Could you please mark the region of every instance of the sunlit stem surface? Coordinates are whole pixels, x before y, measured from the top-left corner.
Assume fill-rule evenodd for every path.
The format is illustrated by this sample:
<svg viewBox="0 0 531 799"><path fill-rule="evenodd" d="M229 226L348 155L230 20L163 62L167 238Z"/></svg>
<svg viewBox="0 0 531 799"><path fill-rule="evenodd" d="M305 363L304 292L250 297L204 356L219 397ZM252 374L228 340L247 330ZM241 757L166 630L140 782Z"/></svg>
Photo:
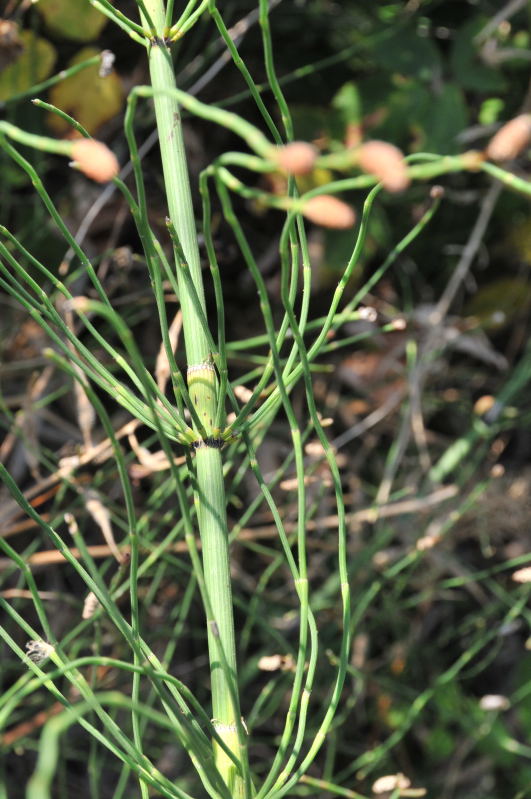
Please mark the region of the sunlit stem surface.
<svg viewBox="0 0 531 799"><path fill-rule="evenodd" d="M245 745L239 709L235 641L230 578L225 493L218 430L215 426L218 403L218 382L204 326L206 310L189 179L182 135L179 106L167 90L175 88L174 70L169 49L164 41L165 9L162 0L146 0L145 6L155 27L156 35L149 48L149 63L169 214L188 267L193 289L178 267L178 278L188 370L188 389L197 414L197 438L194 450L194 496L202 545L208 622L208 636L211 671L212 709L216 729L234 756L234 761L214 742L216 764L233 796L244 796L249 782L245 778Z"/></svg>

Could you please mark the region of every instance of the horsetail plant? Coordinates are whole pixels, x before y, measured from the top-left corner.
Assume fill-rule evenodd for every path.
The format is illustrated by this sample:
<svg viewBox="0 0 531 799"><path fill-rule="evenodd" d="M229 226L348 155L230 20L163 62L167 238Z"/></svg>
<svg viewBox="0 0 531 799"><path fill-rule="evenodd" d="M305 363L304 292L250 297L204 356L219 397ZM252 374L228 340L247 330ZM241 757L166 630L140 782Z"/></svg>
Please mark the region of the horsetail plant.
<svg viewBox="0 0 531 799"><path fill-rule="evenodd" d="M98 415L115 462L126 508L119 518L127 543L118 549L125 555L114 578L98 566L71 513L44 520L2 464L0 473L9 491L87 587L91 608L79 626L57 641L31 569L33 551L26 560L2 537L0 546L23 577L35 606L37 630L1 596L0 602L7 615L32 640L26 653L3 626L0 634L28 669L0 699L0 723L4 725L22 700L44 687L65 710L44 727L36 768L27 788L28 799L49 798L58 758L58 739L72 724L79 724L123 765L116 796L123 796L130 772L137 776L143 798L149 787L165 797L189 798L188 789L166 777L145 752L144 741L149 725L173 735L190 758L205 791L214 799L280 799L304 779L330 731L339 709L348 668L353 628L382 585L374 583L352 607L347 556L347 525L341 475L313 394L312 368L318 356L363 338L363 333L335 343L331 335L347 322L368 316L359 303L436 213L443 192L435 189L422 216L371 277L340 310L345 291L362 255L374 202L381 190L402 191L411 183L461 171L484 171L518 192L531 195L527 181L488 161L513 157L516 145L499 136L486 151L445 157L422 152L406 159L388 142L362 142L325 154L311 143L294 141L292 119L275 72L267 0L259 0L259 13L268 85L277 104L283 130L279 130L245 64L215 0L190 0L177 20L172 0L137 0L139 20L133 21L106 0L90 1L147 51L150 85L134 87L128 98L124 126L134 175L134 191L120 178L117 158L62 111L39 100L36 105L66 118L83 138L60 141L27 132L0 120L0 146L29 177L60 234L80 262L74 274L62 278L32 254L6 226L0 226L0 285L44 330L52 346L44 351L51 364L77 383ZM92 262L67 227L31 162L16 148L17 144L69 158L73 166L97 182L113 181L126 200L139 235L153 293L174 403L149 371L126 318L115 309ZM254 595L242 637L244 647L259 619L260 594L283 564L287 566L298 605L297 639L286 669L291 681L284 723L279 725L276 754L269 763L251 763L247 744L255 722L272 697L266 687L248 712L249 730L243 717L229 545L257 509L267 505L281 542ZM163 656L156 655L142 630L138 583L183 538L192 567L178 566L189 579L176 624L184 624L198 586L206 620L210 673L211 713L169 669L176 643L171 641ZM327 656L336 669L324 710L308 732L321 643L308 570L308 530L314 511L307 489L311 472L324 464L337 511L337 564L341 635L338 651ZM177 86L171 49L203 17L211 18L264 121L260 128L227 109L204 103ZM214 195L256 287L265 333L241 343L225 342L224 287L213 238L212 201ZM305 221L345 230L354 229L357 213L338 195L354 190L367 192L350 255L323 318L310 319L311 267ZM121 441L137 428L116 432L100 392L122 407L134 425L143 425L159 445L169 477L160 481L150 501L178 508L160 523L135 508L129 466ZM199 176L202 230L216 305L215 331L207 304L181 119L183 112L224 127L242 141L244 151L220 154ZM139 101L153 103L159 142L173 263L152 229L134 123ZM283 315L278 323L254 250L233 206L235 196L285 216L279 240L280 289ZM133 659L76 654L76 634L109 618ZM259 466L257 451L280 411L288 421L292 450L272 478L266 479ZM171 338L164 287L169 285L180 303L186 365L183 377ZM116 691L99 691L88 676L93 665L132 675L132 697ZM289 529L276 503L273 490L294 468L297 518ZM230 528L226 505L250 472L260 492ZM234 386L229 376L229 358L243 347L254 352L256 366ZM346 175L303 193L297 179L320 168ZM78 489L74 475L83 458L77 456L57 471L62 488ZM281 174L286 192L274 193L255 186L254 175ZM307 417L302 425L291 398L298 383L303 383ZM528 114L516 124L519 149L530 139ZM115 719L118 709L131 717L132 738ZM129 592L131 621L125 619L118 602ZM65 519L75 548L56 530ZM77 689L78 702L64 688L65 679ZM378 761L369 754L361 761L367 770ZM76 292L76 278L83 276L85 294ZM396 329L393 321L381 326L383 333Z"/></svg>

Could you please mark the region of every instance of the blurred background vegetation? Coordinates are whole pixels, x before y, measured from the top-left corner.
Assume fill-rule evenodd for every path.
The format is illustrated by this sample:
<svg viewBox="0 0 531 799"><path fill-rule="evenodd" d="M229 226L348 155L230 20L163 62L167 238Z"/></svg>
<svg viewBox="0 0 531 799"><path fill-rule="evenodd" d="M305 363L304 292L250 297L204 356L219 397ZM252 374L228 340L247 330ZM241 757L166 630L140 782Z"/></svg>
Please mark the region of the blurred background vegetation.
<svg viewBox="0 0 531 799"><path fill-rule="evenodd" d="M346 324L314 375L315 392L338 450L350 515L351 579L357 604L350 674L340 717L311 773L365 796L380 796L377 777L402 772L411 781L391 794L451 799L524 799L531 796L531 642L528 585L511 576L530 561L531 510L530 313L531 223L528 200L494 185L486 175L465 173L443 178L444 199L437 217L363 300L383 319L403 318L404 327L384 336L372 321ZM277 70L294 117L296 136L332 149L352 136L385 139L410 152L454 153L482 148L502 123L531 107L530 3L481 0L412 0L395 3L370 0L273 0L271 18ZM71 114L127 163L122 124L127 90L146 81L145 53L83 0L40 0L35 4L6 0L0 25L0 113L27 130L63 136L69 131L58 116L28 101L35 96ZM0 295L0 367L3 438L0 455L22 488L41 487L31 498L47 519L59 519L67 508L85 520L86 543L101 544L101 531L86 507L86 486L107 496L116 534L126 529L112 459L92 464L78 474L78 490L47 478L82 443L66 378L47 374L42 331L5 295ZM154 362L160 342L149 283L136 233L122 199L110 190L89 227L83 227L102 191L49 155L28 153L73 233L78 231L113 301L139 337L147 363ZM256 663L271 650L271 630L283 655L291 651L296 626L282 568L263 586L259 580L275 556L271 520L264 510L234 549L234 577L247 716L258 694ZM260 125L256 109L206 16L173 48L179 84L206 102L222 104ZM83 275L53 228L27 177L0 151L0 220L44 263L83 287ZM47 546L16 512L5 492L2 534L27 558L34 557L39 586L55 610L58 637L77 625L83 600L77 580L65 566L43 556ZM180 553L169 552L155 564L142 585L144 625L152 628L153 646L165 651L178 626L189 568ZM411 229L429 204L429 187L418 183L400 195L380 195L364 256L349 293L374 273L394 244ZM3 796L22 797L26 776L32 771L40 729L54 708L51 698L38 693L3 732ZM80 729L65 740L56 796L117 797L115 764L95 757ZM217 224L216 244L226 290L228 341L258 335L255 290L222 223ZM323 639L335 651L339 609L334 603L337 575L331 571L327 493L316 488L311 579L320 587L316 611ZM352 249L353 233L310 230L315 317L323 310ZM205 639L199 602L194 598L183 621L172 671L206 698ZM273 301L279 294L276 256L280 222L275 215L242 200L234 202L254 246ZM138 503L153 534L163 535L174 506L159 472L145 466L131 443L130 462ZM257 84L266 80L255 3L228 3L222 13L236 28L239 51ZM265 763L286 709L289 668L257 711L251 760ZM162 232L166 210L150 105L141 109L137 133L147 143L144 164L153 228ZM231 133L190 118L186 130L192 176L232 144ZM96 64L36 92L30 88L105 49L115 53L114 68L102 81ZM280 417L261 450L262 470L273 471L289 451L289 433ZM88 625L75 642L80 652L98 651L119 656L119 644L103 624L95 635ZM183 756L168 737L148 742L162 770L180 776ZM0 562L1 591L23 613L31 614L14 569L4 557ZM253 496L253 486L244 484L232 498L230 512L234 525ZM21 669L4 646L2 677L7 688ZM233 350L231 378L253 367L245 351ZM278 488L288 521L295 512L295 495L288 485ZM109 673L96 679L127 691L126 677ZM510 168L522 177L530 176L526 152ZM376 501L393 509L377 518L364 511ZM314 695L327 696L327 662ZM113 4L136 19L134 2ZM364 344L344 344L344 339L370 333ZM296 795L315 793L315 785L300 783ZM314 172L306 189L331 177ZM360 209L363 192L344 198ZM116 430L128 419L113 410ZM270 95L264 91L264 102L276 114Z"/></svg>

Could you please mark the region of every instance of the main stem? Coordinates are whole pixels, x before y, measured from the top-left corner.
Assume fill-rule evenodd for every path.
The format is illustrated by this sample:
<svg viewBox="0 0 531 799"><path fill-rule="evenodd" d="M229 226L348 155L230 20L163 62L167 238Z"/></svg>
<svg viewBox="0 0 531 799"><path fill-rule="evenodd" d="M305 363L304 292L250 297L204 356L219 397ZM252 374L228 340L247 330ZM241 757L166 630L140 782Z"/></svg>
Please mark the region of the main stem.
<svg viewBox="0 0 531 799"><path fill-rule="evenodd" d="M217 406L218 382L207 340L197 308L197 298L206 319L206 309L192 200L178 104L166 91L176 87L170 52L164 41L165 8L162 0L144 0L145 7L154 25L156 36L149 49L149 66L154 95L154 102L169 214L187 261L196 296L195 301L179 268L178 279L188 370L189 393L203 429L196 427L197 437L195 451L196 484L195 502L202 545L204 575L207 595L208 637L214 724L221 738L240 764L240 769L220 746L214 742L216 763L232 795L236 798L245 794L243 774L246 762L239 708L235 640L231 589L227 522L224 482L218 430L214 429Z"/></svg>

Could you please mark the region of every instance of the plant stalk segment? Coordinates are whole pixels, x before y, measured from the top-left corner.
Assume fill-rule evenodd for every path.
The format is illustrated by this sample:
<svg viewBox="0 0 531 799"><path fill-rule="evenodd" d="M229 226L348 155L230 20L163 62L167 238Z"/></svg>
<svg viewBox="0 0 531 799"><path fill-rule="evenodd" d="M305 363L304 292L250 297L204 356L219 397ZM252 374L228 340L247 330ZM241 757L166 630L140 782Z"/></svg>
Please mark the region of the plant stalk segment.
<svg viewBox="0 0 531 799"><path fill-rule="evenodd" d="M174 73L170 52L164 39L165 11L162 0L145 0L145 7L155 27L156 35L149 49L149 64L169 214L191 277L186 280L180 267L177 271L188 371L188 389L196 414L195 430L198 435L192 446L195 453L195 503L202 545L205 591L205 606L208 618L208 637L214 726L233 758L218 744L214 743L216 763L232 796L242 798L245 794L245 781L243 777L246 761L245 745L239 708L235 640L230 577L228 535L220 434L215 424L218 401L218 380L203 323L207 315L186 157L183 140L179 107L176 100L168 95L168 89L176 88Z"/></svg>

